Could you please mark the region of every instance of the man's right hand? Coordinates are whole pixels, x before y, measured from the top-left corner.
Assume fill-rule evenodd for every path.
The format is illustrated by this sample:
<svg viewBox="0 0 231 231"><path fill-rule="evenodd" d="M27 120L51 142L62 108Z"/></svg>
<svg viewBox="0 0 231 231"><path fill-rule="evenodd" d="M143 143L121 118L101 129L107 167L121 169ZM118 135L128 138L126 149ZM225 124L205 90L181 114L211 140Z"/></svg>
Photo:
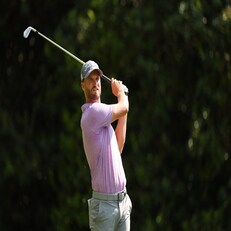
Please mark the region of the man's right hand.
<svg viewBox="0 0 231 231"><path fill-rule="evenodd" d="M117 80L113 78L112 77L111 81L112 92L117 98L121 93L124 94L125 87L124 89L125 86L127 90L127 87L121 83L123 82L118 80Z"/></svg>

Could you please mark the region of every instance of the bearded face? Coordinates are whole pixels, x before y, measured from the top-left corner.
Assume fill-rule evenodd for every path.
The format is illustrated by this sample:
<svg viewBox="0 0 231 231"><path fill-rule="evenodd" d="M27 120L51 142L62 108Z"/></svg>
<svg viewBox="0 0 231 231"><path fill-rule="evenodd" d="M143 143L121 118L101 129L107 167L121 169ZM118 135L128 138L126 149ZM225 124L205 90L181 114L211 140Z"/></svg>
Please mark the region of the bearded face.
<svg viewBox="0 0 231 231"><path fill-rule="evenodd" d="M85 94L86 102L98 102L100 101L101 91L101 80L99 71L95 70L94 71L90 73L90 74L87 78L83 80L82 84L82 88Z"/></svg>

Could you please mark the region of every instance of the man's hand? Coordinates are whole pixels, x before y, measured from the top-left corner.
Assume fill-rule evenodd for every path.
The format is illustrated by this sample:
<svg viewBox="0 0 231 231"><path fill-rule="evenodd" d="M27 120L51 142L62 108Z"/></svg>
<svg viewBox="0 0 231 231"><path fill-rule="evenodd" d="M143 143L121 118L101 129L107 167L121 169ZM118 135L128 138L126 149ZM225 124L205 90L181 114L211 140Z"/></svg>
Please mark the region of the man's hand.
<svg viewBox="0 0 231 231"><path fill-rule="evenodd" d="M124 91L126 86L122 84L122 81L117 80L113 78L112 77L111 82L112 92L117 98L121 93L124 94Z"/></svg>

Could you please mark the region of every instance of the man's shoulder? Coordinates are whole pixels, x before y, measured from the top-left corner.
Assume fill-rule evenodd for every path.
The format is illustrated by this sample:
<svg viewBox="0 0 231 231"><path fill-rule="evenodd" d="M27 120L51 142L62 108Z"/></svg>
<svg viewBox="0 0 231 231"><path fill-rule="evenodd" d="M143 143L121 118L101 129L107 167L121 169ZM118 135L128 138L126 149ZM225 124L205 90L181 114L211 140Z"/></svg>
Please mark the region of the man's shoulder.
<svg viewBox="0 0 231 231"><path fill-rule="evenodd" d="M98 108L101 108L103 104L104 103L100 103L96 102L94 103L87 103L83 104L81 108L83 112L87 111L88 110L94 110Z"/></svg>
<svg viewBox="0 0 231 231"><path fill-rule="evenodd" d="M88 103L84 104L81 108L82 108L83 116L85 115L85 116L93 118L99 116L103 115L110 114L112 110L112 105L107 104L103 103L98 103L98 102L96 103Z"/></svg>
<svg viewBox="0 0 231 231"><path fill-rule="evenodd" d="M111 106L111 105L103 103L97 102L89 104L83 107L87 108L85 109L94 110L92 111L97 110L95 111L105 110L109 109Z"/></svg>

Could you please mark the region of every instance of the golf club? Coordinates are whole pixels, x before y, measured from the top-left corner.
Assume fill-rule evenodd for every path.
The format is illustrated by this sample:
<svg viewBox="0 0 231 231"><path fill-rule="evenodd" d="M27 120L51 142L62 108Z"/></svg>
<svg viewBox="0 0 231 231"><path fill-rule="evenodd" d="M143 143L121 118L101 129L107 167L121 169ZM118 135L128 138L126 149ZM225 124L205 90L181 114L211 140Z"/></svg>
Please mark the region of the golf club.
<svg viewBox="0 0 231 231"><path fill-rule="evenodd" d="M31 31L32 31L39 35L46 40L51 43L55 46L57 47L70 56L80 63L82 64L86 63L85 62L74 55L65 49L61 46L56 43L34 28L30 26L23 32L23 34L24 38L28 38L28 35L29 37ZM111 79L106 76L104 74L100 77L103 78L106 82L111 83ZM124 91L127 96L128 94L128 90L126 86L124 84Z"/></svg>

